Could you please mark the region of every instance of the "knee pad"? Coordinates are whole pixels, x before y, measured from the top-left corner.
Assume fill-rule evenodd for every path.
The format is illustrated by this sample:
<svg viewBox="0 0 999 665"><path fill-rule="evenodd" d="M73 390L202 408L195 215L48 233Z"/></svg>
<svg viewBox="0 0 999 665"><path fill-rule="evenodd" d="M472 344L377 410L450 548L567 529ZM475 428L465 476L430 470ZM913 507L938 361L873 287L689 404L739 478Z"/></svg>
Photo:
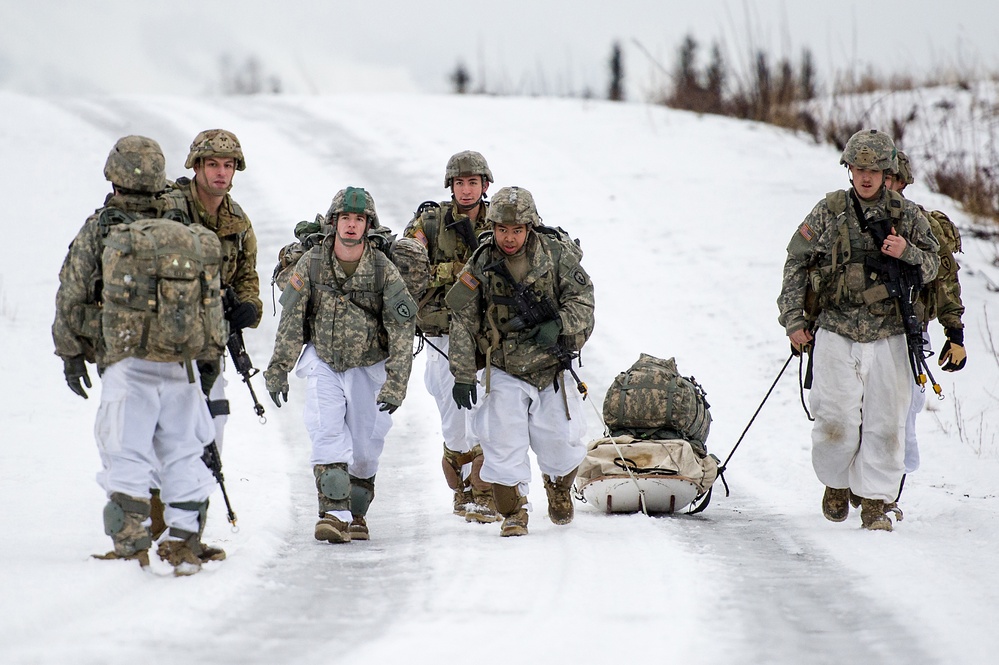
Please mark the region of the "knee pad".
<svg viewBox="0 0 999 665"><path fill-rule="evenodd" d="M473 455L471 462L470 483L474 489L482 492L489 491L491 484L486 482L481 479L480 472L484 461L483 452L481 446L477 445L469 453Z"/></svg>
<svg viewBox="0 0 999 665"><path fill-rule="evenodd" d="M333 500L340 500L345 499L349 496L350 486L350 477L346 469L346 464L337 464L333 465L319 465L315 466L316 474L317 489L326 497Z"/></svg>
<svg viewBox="0 0 999 665"><path fill-rule="evenodd" d="M350 476L350 509L353 516L365 516L368 509L374 497L374 476L366 479Z"/></svg>
<svg viewBox="0 0 999 665"><path fill-rule="evenodd" d="M442 466L446 481L450 489L457 491L467 488L468 483L462 476L462 469L463 465L473 461L472 453L462 453L448 449L445 444L442 462Z"/></svg>
<svg viewBox="0 0 999 665"><path fill-rule="evenodd" d="M105 531L106 535L113 536L122 531L126 522L126 513L133 513L140 523L150 516L150 503L148 499L142 499L116 492L109 497L109 501L105 507L103 513Z"/></svg>
<svg viewBox="0 0 999 665"><path fill-rule="evenodd" d="M526 498L520 495L519 491L517 486L508 486L497 484L492 484L492 491L497 512L504 516L508 516L515 513L526 504Z"/></svg>

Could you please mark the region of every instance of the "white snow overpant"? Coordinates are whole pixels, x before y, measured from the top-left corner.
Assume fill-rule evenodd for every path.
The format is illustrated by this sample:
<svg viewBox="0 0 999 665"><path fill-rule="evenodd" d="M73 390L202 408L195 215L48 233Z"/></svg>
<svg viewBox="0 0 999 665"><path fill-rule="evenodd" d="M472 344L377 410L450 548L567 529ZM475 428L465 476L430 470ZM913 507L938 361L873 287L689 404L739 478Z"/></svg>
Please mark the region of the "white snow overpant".
<svg viewBox="0 0 999 665"><path fill-rule="evenodd" d="M228 383L225 378L223 370L216 379L209 393L209 400L214 401L225 401L227 398L225 389ZM228 414L222 414L213 417L215 436L215 441L220 453L223 447L224 431L226 423L228 419Z"/></svg>
<svg viewBox="0 0 999 665"><path fill-rule="evenodd" d="M126 358L109 366L102 375L101 401L95 424L95 433L103 469L96 478L108 495L119 492L135 497L148 497L150 488L159 485L165 507L164 518L167 526L194 533L199 533L198 512L173 508L172 503L206 501L214 489L215 481L201 458L205 446L214 439L214 428L199 382L189 383L184 364L173 362L155 362L134 358Z"/></svg>
<svg viewBox="0 0 999 665"><path fill-rule="evenodd" d="M835 488L849 488L858 496L890 502L895 500L904 470L904 428L912 394L910 386L912 379L904 336L899 335L869 343L859 343L821 328L816 333L813 361L813 382L810 394L810 407L815 420L812 432L812 461L817 477L824 485Z"/></svg>
<svg viewBox="0 0 999 665"><path fill-rule="evenodd" d="M479 388L479 405L469 416L469 435L482 446L484 459L480 474L483 481L509 486L520 485L522 494L526 494L531 475L529 450L534 450L541 473L557 477L564 476L576 469L586 454L585 436L587 428L584 417L582 397L570 381L556 393L552 385L540 391L532 385L492 366L489 393ZM571 418L566 416L566 400Z"/></svg>
<svg viewBox="0 0 999 665"><path fill-rule="evenodd" d="M347 463L349 474L358 478L370 478L376 474L386 435L391 428L392 420L390 414L378 410L376 398L386 379L384 360L367 367L351 368L342 372L335 371L318 357L313 346L308 344L295 370L297 376L306 378L307 382L303 418L312 443L312 465L339 463Z"/></svg>
<svg viewBox="0 0 999 665"><path fill-rule="evenodd" d="M928 386L922 387L912 380L912 400L906 420L905 431L905 459L904 463L905 473L912 473L919 468L920 461L916 431L916 418L923 409L926 401L926 390ZM924 331L923 338L925 351L930 352L932 349L930 336Z"/></svg>
<svg viewBox="0 0 999 665"><path fill-rule="evenodd" d="M442 352L428 346L425 350L426 356L426 366L424 376L425 387L435 400L440 414L444 444L450 450L461 453L468 452L472 447L468 441L466 430L466 417L469 412L458 408L452 396L452 392L455 381L450 371L448 358L443 355L449 352L449 335L444 335L437 337L428 337L429 341Z"/></svg>

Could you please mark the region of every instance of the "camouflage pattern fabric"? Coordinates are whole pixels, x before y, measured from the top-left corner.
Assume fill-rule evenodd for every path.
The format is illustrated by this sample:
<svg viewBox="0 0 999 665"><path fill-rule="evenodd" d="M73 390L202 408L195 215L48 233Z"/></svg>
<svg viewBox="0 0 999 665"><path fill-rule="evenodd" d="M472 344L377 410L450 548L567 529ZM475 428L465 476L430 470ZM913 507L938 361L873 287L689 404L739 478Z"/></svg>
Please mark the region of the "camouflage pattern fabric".
<svg viewBox="0 0 999 665"><path fill-rule="evenodd" d="M196 182L183 176L176 181L174 194L182 194L191 219L215 233L222 245L222 264L221 283L233 287L239 302L255 304L258 319L249 327L256 327L259 323L263 310L260 292L259 276L256 269L258 244L250 219L230 195L226 194L217 215L210 215L198 199Z"/></svg>
<svg viewBox="0 0 999 665"><path fill-rule="evenodd" d="M64 359L80 356L102 368L108 365L103 337L101 320L103 296L102 292L104 239L109 230L101 221L103 212L119 210L134 217L156 218L171 210L187 211L184 201L168 194L157 196L138 194L109 194L103 206L87 219L70 245L59 274L60 283L56 297L56 311L52 332L56 355Z"/></svg>
<svg viewBox="0 0 999 665"><path fill-rule="evenodd" d="M412 342L415 331L416 304L409 295L398 269L382 256L383 283L379 291L376 278L376 254L367 243L356 270L349 279L332 254L333 238L327 238L322 245L315 247L299 261L282 298L283 308L270 364L264 374L268 392L282 392L288 389L287 376L296 362L308 334L320 358L337 372L356 367L365 367L386 359L386 381L377 400L401 404L405 396L412 363ZM318 261L317 277L314 284L310 262Z"/></svg>
<svg viewBox="0 0 999 665"><path fill-rule="evenodd" d="M492 227L485 220L488 203L483 200L476 219L472 220L460 212L453 200L439 203L439 207L430 207L414 217L404 231L404 237L416 239L426 247L430 265L430 274L426 293L422 296L417 321L420 330L429 335L447 334L450 324L451 314L444 300L446 293L455 282L475 248L456 229L463 224L471 233L471 238L477 239L481 233L487 231Z"/></svg>
<svg viewBox="0 0 999 665"><path fill-rule="evenodd" d="M488 353L492 365L541 389L550 386L561 371L555 358L532 339L530 330L515 332L507 330L505 325L514 315L509 306L495 303L494 296L509 297L513 291L504 279L492 272L486 274L484 267L506 256L495 245L490 244L480 248L466 266L448 296L448 303L457 303L450 329L450 368L457 382L472 384L476 383L476 352ZM521 283L548 297L556 304L561 328L560 340L573 340L568 347L577 350L582 347L594 325L594 295L592 282L574 253L557 246L557 240L530 230L525 245L525 254L529 270Z"/></svg>
<svg viewBox="0 0 999 665"><path fill-rule="evenodd" d="M864 293L873 286L863 263L863 255L882 255L871 234L862 231L853 205L847 205L844 211L834 215L827 198L819 202L800 225L788 245L781 292L777 301L780 314L778 319L788 334L806 328L808 324L804 310L806 290L809 285L809 268L818 267L818 284L811 284L818 294L822 309L817 320L817 325L857 342L866 343L904 333L904 326L893 300L883 299L869 304L864 301ZM903 203L900 218L894 221L897 233L908 241L900 260L920 267L923 282L928 283L934 279L940 264L938 255L939 245L930 231L929 222L914 204L883 188L875 201L861 203L867 215L869 210L879 218L889 218L888 202L891 194ZM845 225L849 238L851 261L844 261L843 248L838 247L841 225Z"/></svg>
<svg viewBox="0 0 999 665"><path fill-rule="evenodd" d="M939 256L940 266L936 279L928 286L927 302L928 318L936 318L945 329L964 329L962 318L965 310L962 299L958 273L960 267L953 254L962 252L960 233L951 220L941 211L926 211L924 207L918 206L927 218L934 236L940 244Z"/></svg>
<svg viewBox="0 0 999 665"><path fill-rule="evenodd" d="M107 158L104 170L105 178L120 188L151 194L155 194L166 189L167 185L165 177L165 159L158 143L152 139L141 136L126 136L118 140Z"/></svg>
<svg viewBox="0 0 999 665"><path fill-rule="evenodd" d="M108 232L102 258L103 301L102 324L106 354L104 361L110 364L129 356L159 362L170 362L217 358L222 354L228 334L220 294L221 245L214 234L198 224L187 225L168 219L140 219L131 223L114 225Z"/></svg>

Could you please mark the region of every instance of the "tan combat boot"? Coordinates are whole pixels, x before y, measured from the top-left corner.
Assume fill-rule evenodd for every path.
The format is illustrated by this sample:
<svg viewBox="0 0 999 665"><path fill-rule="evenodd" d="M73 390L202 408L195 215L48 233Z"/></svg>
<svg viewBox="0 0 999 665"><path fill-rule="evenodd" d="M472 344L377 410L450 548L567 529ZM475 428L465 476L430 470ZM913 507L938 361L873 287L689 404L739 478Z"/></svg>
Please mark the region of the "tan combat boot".
<svg viewBox="0 0 999 665"><path fill-rule="evenodd" d="M528 513L526 509L527 498L520 495L517 487L493 484L492 488L496 509L504 518L501 528L501 536L506 537L527 535Z"/></svg>
<svg viewBox="0 0 999 665"><path fill-rule="evenodd" d="M157 550L159 557L174 567L174 576L186 576L195 574L201 570L202 560L202 549L198 534L171 528L167 539L160 543Z"/></svg>
<svg viewBox="0 0 999 665"><path fill-rule="evenodd" d="M572 486L577 470L575 470L563 477L551 477L546 474L543 476L544 484L548 499L548 514L552 522L558 525L569 524L574 518L574 508L571 493Z"/></svg>
<svg viewBox="0 0 999 665"><path fill-rule="evenodd" d="M850 507L850 490L846 488L841 489L833 488L826 486L822 501L822 507L823 515L829 520L835 522L842 522L846 520L848 516Z"/></svg>
<svg viewBox="0 0 999 665"><path fill-rule="evenodd" d="M451 450L445 444L442 460L442 467L447 484L453 491L453 514L463 517L467 517L467 506L473 502L473 498L469 481L462 478L462 469L463 465L472 461L472 453L462 453Z"/></svg>
<svg viewBox="0 0 999 665"><path fill-rule="evenodd" d="M480 472L484 458L481 447L477 445L470 452L472 457L469 481L471 496L471 501L467 506L465 518L467 522L488 523L498 522L501 518L496 509L491 484L481 480Z"/></svg>
<svg viewBox="0 0 999 665"><path fill-rule="evenodd" d="M335 517L330 514L325 514L316 524L314 534L315 539L319 541L325 541L336 544L351 542L351 538L350 525L346 522Z"/></svg>
<svg viewBox="0 0 999 665"><path fill-rule="evenodd" d="M878 499L874 499L862 498L861 505L861 516L863 527L869 530L876 530L893 531L892 523L885 510L885 501Z"/></svg>

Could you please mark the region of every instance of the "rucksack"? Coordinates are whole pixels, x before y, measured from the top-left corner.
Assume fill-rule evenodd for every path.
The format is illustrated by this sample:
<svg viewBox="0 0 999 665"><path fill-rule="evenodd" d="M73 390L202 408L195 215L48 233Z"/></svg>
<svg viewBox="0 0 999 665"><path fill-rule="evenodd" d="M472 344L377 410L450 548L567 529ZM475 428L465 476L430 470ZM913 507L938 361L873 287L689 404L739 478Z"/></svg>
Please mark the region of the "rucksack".
<svg viewBox="0 0 999 665"><path fill-rule="evenodd" d="M429 282L430 266L426 248L418 241L412 238L397 239L387 227L381 226L368 231L367 237L371 246L391 261L398 269L413 299L418 302L427 290ZM283 247L279 252L278 261L272 273L272 285L276 285L280 291L284 290L299 260L315 246L320 245L325 237L323 216L318 214L314 222L300 222L296 227L295 234L298 240ZM382 263L376 261L376 281L379 288L383 284Z"/></svg>
<svg viewBox="0 0 999 665"><path fill-rule="evenodd" d="M631 435L640 439L686 439L702 457L706 452L705 444L710 429L711 417L705 391L693 377L684 377L679 374L674 357L666 360L642 353L639 359L627 370L616 377L607 391L603 405L603 418L612 436Z"/></svg>
<svg viewBox="0 0 999 665"><path fill-rule="evenodd" d="M215 359L222 355L228 335L227 325L224 319L220 285L221 245L215 233L197 223L189 225L170 219L142 219L110 225L105 238L102 260L103 296L102 329L109 363L128 357L136 357L159 362L179 362L197 359Z"/></svg>

